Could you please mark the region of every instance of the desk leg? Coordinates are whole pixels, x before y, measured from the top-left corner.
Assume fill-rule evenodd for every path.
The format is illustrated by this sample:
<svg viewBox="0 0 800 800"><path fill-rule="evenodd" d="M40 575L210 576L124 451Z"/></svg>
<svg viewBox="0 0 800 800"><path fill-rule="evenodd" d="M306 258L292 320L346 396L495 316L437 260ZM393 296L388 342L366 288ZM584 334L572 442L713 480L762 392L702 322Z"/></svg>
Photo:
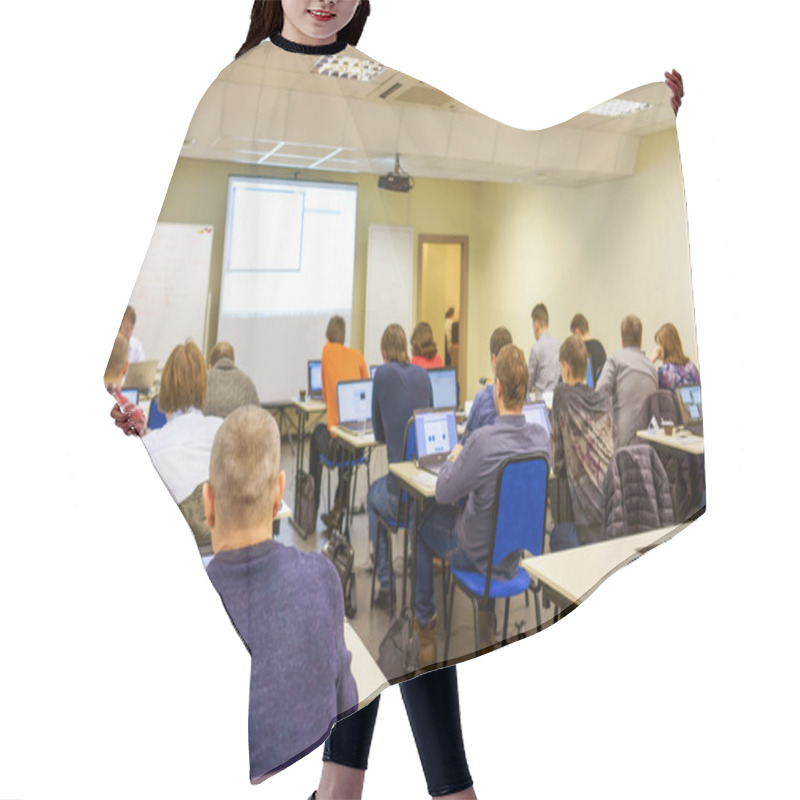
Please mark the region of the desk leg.
<svg viewBox="0 0 800 800"><path fill-rule="evenodd" d="M300 489L299 476L303 467L303 459L306 421L307 416L305 412L298 408L299 425L298 438L298 448L296 457L295 486L294 507L293 512L296 521L299 513L300 499Z"/></svg>

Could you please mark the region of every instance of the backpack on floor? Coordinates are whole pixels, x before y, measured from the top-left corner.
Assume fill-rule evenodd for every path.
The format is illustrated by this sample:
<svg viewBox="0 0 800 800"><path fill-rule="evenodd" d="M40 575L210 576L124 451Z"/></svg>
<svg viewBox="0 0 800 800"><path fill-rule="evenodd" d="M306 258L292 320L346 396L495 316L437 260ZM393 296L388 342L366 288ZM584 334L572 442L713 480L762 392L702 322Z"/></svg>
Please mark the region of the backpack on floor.
<svg viewBox="0 0 800 800"><path fill-rule="evenodd" d="M378 664L382 672L390 681L413 674L417 670L419 655L419 641L414 624L414 616L410 609L405 608L391 620L389 629L380 645L379 651Z"/></svg>
<svg viewBox="0 0 800 800"><path fill-rule="evenodd" d="M349 619L356 615L355 578L353 571L354 553L351 543L344 536L333 531L329 540L324 546L321 552L333 562L342 583L344 598L345 614Z"/></svg>
<svg viewBox="0 0 800 800"><path fill-rule="evenodd" d="M297 474L299 507L296 511L295 519L298 526L301 530L301 536L305 538L316 530L315 480L313 476L308 473L302 471Z"/></svg>

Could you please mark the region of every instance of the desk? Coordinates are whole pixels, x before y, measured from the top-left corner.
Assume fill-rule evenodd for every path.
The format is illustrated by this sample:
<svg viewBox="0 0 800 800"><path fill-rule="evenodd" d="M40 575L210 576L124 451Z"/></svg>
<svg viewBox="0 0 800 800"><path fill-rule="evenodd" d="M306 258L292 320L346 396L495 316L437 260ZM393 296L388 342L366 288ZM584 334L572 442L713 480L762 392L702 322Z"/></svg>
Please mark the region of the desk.
<svg viewBox="0 0 800 800"><path fill-rule="evenodd" d="M365 464L369 464L370 451L379 444L376 440L373 432L365 433L356 433L346 428L337 425L331 429L331 433L336 437L337 445L345 451L344 460L349 461L351 465L347 468L348 474L350 496L347 501L344 527L342 533L350 541L350 527L355 497L355 480L353 480L355 469L352 463L360 450L365 450Z"/></svg>
<svg viewBox="0 0 800 800"><path fill-rule="evenodd" d="M308 400L302 401L293 397L291 402L298 415L298 445L296 457L295 484L295 492L294 505L295 509L300 509L300 486L299 475L303 471L304 459L304 445L306 433L306 428L309 417L314 414L321 414L326 413L327 407L323 401ZM294 518L291 518L292 524L304 540L309 534L302 529Z"/></svg>
<svg viewBox="0 0 800 800"><path fill-rule="evenodd" d="M521 565L533 579L540 581L543 585L543 589L559 607L568 611L582 602L605 580L616 571L637 558L646 550L670 538L686 527L685 523L577 547L536 557L522 559Z"/></svg>
<svg viewBox="0 0 800 800"><path fill-rule="evenodd" d="M376 695L378 691L389 683L367 648L356 632L352 628L347 619L344 619L344 638L346 647L352 653L351 669L357 688L359 709L365 707Z"/></svg>

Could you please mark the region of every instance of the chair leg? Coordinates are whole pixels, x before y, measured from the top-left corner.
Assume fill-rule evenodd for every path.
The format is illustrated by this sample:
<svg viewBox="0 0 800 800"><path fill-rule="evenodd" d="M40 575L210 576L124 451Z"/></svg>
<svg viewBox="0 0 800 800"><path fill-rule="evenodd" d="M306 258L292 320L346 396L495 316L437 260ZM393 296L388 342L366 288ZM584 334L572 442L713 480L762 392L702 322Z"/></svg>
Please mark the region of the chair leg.
<svg viewBox="0 0 800 800"><path fill-rule="evenodd" d="M451 611L450 615L445 619L446 635L445 640L444 661L447 662L452 624L452 619L453 615L452 612L456 582L453 579L450 583L450 603L449 603Z"/></svg>
<svg viewBox="0 0 800 800"><path fill-rule="evenodd" d="M447 624L448 616L448 604L447 595L449 584L449 571L445 559L442 559L442 588L444 623Z"/></svg>
<svg viewBox="0 0 800 800"><path fill-rule="evenodd" d="M374 607L375 588L377 569L377 540L380 536L382 525L379 517L378 524L378 537L376 537L376 542L375 551L373 554L373 562L371 586L370 608Z"/></svg>
<svg viewBox="0 0 800 800"><path fill-rule="evenodd" d="M505 643L507 635L508 622L509 614L510 602L510 598L506 598L504 617L503 630L501 644Z"/></svg>
<svg viewBox="0 0 800 800"><path fill-rule="evenodd" d="M475 651L476 656L480 651L479 630L479 618L477 601L475 597L471 597L473 611L474 623Z"/></svg>

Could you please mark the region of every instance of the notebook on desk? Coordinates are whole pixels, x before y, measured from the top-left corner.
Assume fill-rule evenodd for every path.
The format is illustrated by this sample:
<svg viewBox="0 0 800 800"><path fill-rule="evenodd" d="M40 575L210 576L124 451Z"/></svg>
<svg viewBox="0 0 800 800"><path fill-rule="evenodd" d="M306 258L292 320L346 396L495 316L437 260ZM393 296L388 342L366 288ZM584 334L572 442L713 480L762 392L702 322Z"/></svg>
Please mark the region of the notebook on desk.
<svg viewBox="0 0 800 800"><path fill-rule="evenodd" d="M455 368L447 368L428 369L428 374L432 390L433 408L440 409L456 408L458 404L457 389L456 372Z"/></svg>
<svg viewBox="0 0 800 800"><path fill-rule="evenodd" d="M679 386L676 393L677 397L683 424L686 429L699 436L703 436L703 424L702 403L701 386L698 384Z"/></svg>
<svg viewBox="0 0 800 800"><path fill-rule="evenodd" d="M522 412L528 424L537 424L543 427L547 431L548 437L550 434L550 419L546 404L542 401L531 403L523 406Z"/></svg>
<svg viewBox="0 0 800 800"><path fill-rule="evenodd" d="M417 463L419 467L437 476L457 441L456 421L454 410L450 409L433 409L415 410L414 415L415 432L417 448Z"/></svg>
<svg viewBox="0 0 800 800"><path fill-rule="evenodd" d="M308 399L320 401L323 397L321 367L321 360L308 360Z"/></svg>
<svg viewBox="0 0 800 800"><path fill-rule="evenodd" d="M370 378L365 380L347 381L337 383L337 396L339 419L339 426L355 433L372 433L372 422L371 418L373 382Z"/></svg>

